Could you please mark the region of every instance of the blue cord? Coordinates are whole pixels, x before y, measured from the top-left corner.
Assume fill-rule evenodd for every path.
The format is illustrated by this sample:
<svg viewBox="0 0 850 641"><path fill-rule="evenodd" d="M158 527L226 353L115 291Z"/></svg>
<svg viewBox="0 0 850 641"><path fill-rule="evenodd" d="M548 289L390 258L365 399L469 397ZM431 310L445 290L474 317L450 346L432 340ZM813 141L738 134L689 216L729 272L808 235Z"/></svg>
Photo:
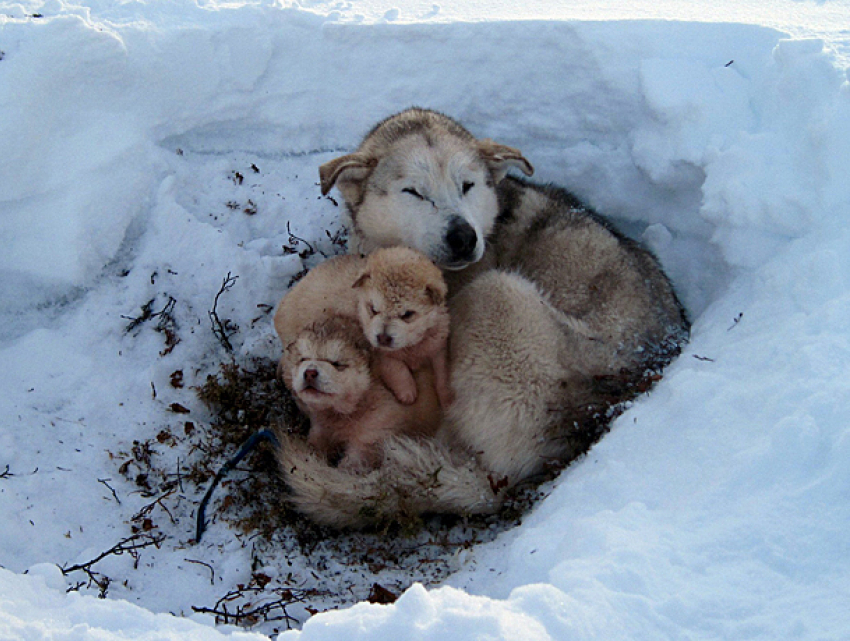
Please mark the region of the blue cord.
<svg viewBox="0 0 850 641"><path fill-rule="evenodd" d="M195 541L197 545L200 541L206 526L205 517L206 506L211 498L213 491L223 478L250 452L262 441L269 441L273 446L278 447L279 442L275 434L269 429L264 429L255 433L246 441L233 458L227 461L217 473L205 494L199 506L197 516Z"/></svg>

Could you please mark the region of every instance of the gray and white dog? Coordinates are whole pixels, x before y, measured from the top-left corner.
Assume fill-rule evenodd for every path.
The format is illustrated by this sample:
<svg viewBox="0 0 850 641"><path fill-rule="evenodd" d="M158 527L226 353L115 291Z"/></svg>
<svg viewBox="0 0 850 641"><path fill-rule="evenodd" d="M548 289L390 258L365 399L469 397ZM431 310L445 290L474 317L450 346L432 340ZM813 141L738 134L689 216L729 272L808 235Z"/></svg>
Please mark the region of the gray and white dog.
<svg viewBox="0 0 850 641"><path fill-rule="evenodd" d="M438 440L421 443L407 441L386 449L383 466L370 476L348 477L314 459L300 445L283 443L279 460L298 507L320 522L356 526L403 512L447 511L465 513L496 510L502 490L537 474L551 461L567 461L581 453L582 436L611 404L643 390L647 371L657 372L677 355L690 330L686 315L659 263L649 251L624 236L567 191L507 175L513 167L529 177L534 168L519 150L474 136L453 119L434 111L413 108L387 118L372 129L357 150L320 166L321 189L326 195L335 185L344 197L353 251L367 253L379 247L405 245L421 251L443 268L450 290L450 372L454 397Z"/></svg>

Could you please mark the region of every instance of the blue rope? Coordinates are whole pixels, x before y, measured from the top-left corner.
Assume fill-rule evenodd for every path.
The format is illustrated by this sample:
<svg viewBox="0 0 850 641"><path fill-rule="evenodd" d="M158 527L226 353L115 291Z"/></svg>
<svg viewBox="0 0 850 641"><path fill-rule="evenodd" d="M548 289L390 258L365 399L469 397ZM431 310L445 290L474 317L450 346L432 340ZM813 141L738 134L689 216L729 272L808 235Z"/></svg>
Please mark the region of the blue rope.
<svg viewBox="0 0 850 641"><path fill-rule="evenodd" d="M197 545L200 541L206 526L205 517L206 508L215 488L226 475L262 441L269 441L274 447L279 447L279 442L275 434L270 429L264 429L250 436L236 454L236 455L225 463L215 476L210 486L207 490L199 506L197 515L195 541Z"/></svg>

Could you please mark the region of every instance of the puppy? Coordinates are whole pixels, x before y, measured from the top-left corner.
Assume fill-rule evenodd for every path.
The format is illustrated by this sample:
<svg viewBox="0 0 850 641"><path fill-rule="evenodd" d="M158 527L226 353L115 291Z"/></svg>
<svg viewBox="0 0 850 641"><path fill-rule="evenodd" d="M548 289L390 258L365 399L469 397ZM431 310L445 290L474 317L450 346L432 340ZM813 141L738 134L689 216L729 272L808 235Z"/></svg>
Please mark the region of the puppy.
<svg viewBox="0 0 850 641"><path fill-rule="evenodd" d="M358 293L353 287L356 280L362 275L366 262L364 258L356 255L332 257L313 268L287 292L279 304L274 317L274 327L284 347L292 344L303 331L317 322L336 317L357 320ZM282 361L278 369L278 376L283 378Z"/></svg>
<svg viewBox="0 0 850 641"><path fill-rule="evenodd" d="M415 437L433 435L439 426L442 414L429 372L423 372L418 380L420 392L415 403L402 405L373 373L372 362L373 353L357 321L339 316L332 316L316 322L301 331L292 343L286 346L280 367L285 384L293 392L300 407L310 419L309 443L330 462L339 461L339 467L359 474L372 469L380 464L382 443L391 436L404 435Z"/></svg>
<svg viewBox="0 0 850 641"><path fill-rule="evenodd" d="M440 269L420 252L404 247L376 249L367 259L365 270L354 284L354 288L359 290L358 305L360 321L367 339L378 352L376 368L381 378L401 403L410 404L417 399L417 389L413 373L430 364L433 371L437 394L443 410L449 406L453 397L449 384L447 360L447 345L450 321L446 302L447 288Z"/></svg>

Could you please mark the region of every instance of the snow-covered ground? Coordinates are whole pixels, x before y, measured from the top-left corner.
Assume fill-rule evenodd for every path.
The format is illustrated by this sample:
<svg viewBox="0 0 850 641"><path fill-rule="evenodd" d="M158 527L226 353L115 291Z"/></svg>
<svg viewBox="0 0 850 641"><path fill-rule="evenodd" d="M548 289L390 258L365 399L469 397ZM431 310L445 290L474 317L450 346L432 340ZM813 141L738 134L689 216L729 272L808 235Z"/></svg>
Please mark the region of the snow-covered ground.
<svg viewBox="0 0 850 641"><path fill-rule="evenodd" d="M319 195L317 166L352 148L375 121L413 103L446 111L478 135L519 147L537 169L537 179L565 185L655 249L694 320L691 343L655 388L626 411L589 455L563 472L522 524L480 545L439 557L444 586L413 585L392 605L361 604L319 614L281 639L850 639L850 292L850 3L845 1L548 3L380 1L237 2L1 1L0 6L0 568L0 639L228 639L233 628L209 629L210 617L192 612L258 580L271 591L351 587L351 594L327 596L324 608L365 598L374 582L404 583L404 569L389 576L337 556L302 560L296 546L264 546L215 518L200 545L191 542L199 490L181 477L193 456L187 423L201 432L213 417L192 391L230 357L211 329L209 313L226 277L237 277L221 295L215 311L240 329L230 337L237 362L277 355L269 312L298 271L337 251L338 206ZM174 471L168 496L139 493L138 463L145 458ZM97 587L83 571L59 572L94 560L120 542L137 547L88 566L109 588ZM257 639L287 626L278 620L232 638ZM147 303L154 316L127 331ZM295 604L290 612L302 623L311 604ZM411 567L406 582L430 576Z"/></svg>

